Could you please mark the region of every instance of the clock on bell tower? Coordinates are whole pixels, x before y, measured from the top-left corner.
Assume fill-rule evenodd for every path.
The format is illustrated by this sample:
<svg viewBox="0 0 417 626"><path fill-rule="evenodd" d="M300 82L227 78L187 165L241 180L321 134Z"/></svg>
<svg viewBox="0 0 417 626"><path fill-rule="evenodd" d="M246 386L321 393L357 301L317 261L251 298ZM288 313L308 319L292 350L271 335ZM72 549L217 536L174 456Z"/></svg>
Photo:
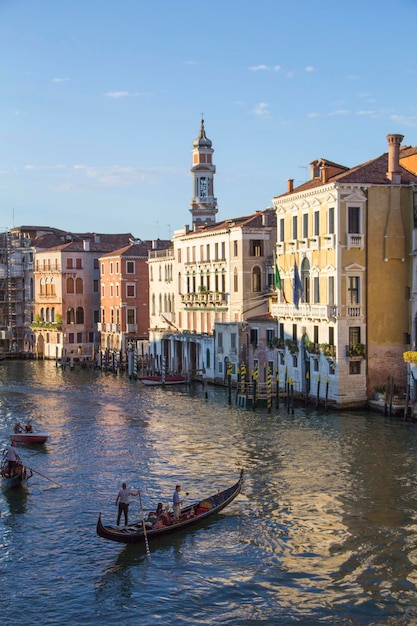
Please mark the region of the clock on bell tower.
<svg viewBox="0 0 417 626"><path fill-rule="evenodd" d="M193 225L200 226L207 224L211 224L216 221L215 216L217 212L217 200L214 196L214 176L216 168L212 161L213 150L211 141L206 136L204 125L204 121L202 118L199 136L193 141L192 158L193 164L190 169L193 177L193 196L191 200L191 207L192 221Z"/></svg>

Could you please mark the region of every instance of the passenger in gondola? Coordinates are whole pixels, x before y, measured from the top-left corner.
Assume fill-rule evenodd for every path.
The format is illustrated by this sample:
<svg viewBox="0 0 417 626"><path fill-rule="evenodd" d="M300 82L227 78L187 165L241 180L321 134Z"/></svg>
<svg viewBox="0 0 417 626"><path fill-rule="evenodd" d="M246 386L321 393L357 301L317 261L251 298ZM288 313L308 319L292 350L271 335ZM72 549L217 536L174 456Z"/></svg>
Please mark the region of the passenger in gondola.
<svg viewBox="0 0 417 626"><path fill-rule="evenodd" d="M14 432L15 434L19 434L19 433L23 432L23 429L19 420L15 425L14 428Z"/></svg>
<svg viewBox="0 0 417 626"><path fill-rule="evenodd" d="M29 419L25 426L25 432L28 433L32 433L33 431L32 425L30 420Z"/></svg>

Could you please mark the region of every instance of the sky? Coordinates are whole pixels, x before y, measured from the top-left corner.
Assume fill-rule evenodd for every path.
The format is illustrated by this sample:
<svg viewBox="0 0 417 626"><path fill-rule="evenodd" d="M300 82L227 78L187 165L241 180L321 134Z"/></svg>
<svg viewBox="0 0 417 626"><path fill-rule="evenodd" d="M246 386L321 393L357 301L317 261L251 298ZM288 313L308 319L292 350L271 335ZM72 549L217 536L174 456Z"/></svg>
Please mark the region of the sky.
<svg viewBox="0 0 417 626"><path fill-rule="evenodd" d="M308 179L311 161L322 157L350 168L387 152L386 134L403 133L403 145L417 145L417 63L416 48L417 0L353 0L343 3L322 3L311 0L216 0L205 3L186 0L0 0L0 230L23 225L51 226L73 232L130 233L141 239L170 239L174 231L191 222L190 203L192 194L191 151L203 116L207 137L213 142L215 171L214 193L218 201L217 221L247 215L272 205L272 198L286 192L288 178L298 185Z"/></svg>

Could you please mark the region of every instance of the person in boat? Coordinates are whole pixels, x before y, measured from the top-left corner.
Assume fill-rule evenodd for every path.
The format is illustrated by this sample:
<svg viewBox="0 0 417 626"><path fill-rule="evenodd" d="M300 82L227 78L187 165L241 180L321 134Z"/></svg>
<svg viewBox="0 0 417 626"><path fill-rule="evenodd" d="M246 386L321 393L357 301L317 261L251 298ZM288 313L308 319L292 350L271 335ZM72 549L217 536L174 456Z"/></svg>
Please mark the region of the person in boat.
<svg viewBox="0 0 417 626"><path fill-rule="evenodd" d="M17 474L17 465L19 461L20 463L20 458L16 450L16 442L12 442L10 446L8 447L7 452L6 458L7 464L7 470L10 478Z"/></svg>
<svg viewBox="0 0 417 626"><path fill-rule="evenodd" d="M131 492L127 489L127 484L123 481L122 487L118 493L115 504L118 505L117 526L119 526L122 514L124 515L125 525L126 527L128 524L128 519L129 497L132 496L139 496L139 491L135 493Z"/></svg>
<svg viewBox="0 0 417 626"><path fill-rule="evenodd" d="M156 510L154 511L149 512L148 516L148 520L154 523L158 520L163 512L163 505L160 501L157 506Z"/></svg>
<svg viewBox="0 0 417 626"><path fill-rule="evenodd" d="M32 425L30 420L29 419L25 426L25 432L28 433L32 433L33 431Z"/></svg>
<svg viewBox="0 0 417 626"><path fill-rule="evenodd" d="M183 501L180 494L181 490L181 485L177 484L175 490L173 494L173 517L174 523L179 521L180 519L181 511L181 507L183 503Z"/></svg>
<svg viewBox="0 0 417 626"><path fill-rule="evenodd" d="M23 429L19 420L15 425L14 428L14 432L15 434L19 434L19 433L23 432Z"/></svg>

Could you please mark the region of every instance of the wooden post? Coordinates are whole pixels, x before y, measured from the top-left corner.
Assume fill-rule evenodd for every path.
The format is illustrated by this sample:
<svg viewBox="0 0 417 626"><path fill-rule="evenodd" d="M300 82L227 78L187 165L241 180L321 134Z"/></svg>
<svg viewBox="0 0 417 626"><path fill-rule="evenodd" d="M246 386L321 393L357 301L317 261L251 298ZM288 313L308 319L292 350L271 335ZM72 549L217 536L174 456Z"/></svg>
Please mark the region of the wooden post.
<svg viewBox="0 0 417 626"><path fill-rule="evenodd" d="M232 364L233 363L229 362L227 364L227 369L228 389L228 404L231 404L232 400L231 399L231 390L232 370Z"/></svg>
<svg viewBox="0 0 417 626"><path fill-rule="evenodd" d="M318 376L317 390L316 407L317 408L319 407L320 389L320 373Z"/></svg>
<svg viewBox="0 0 417 626"><path fill-rule="evenodd" d="M306 374L306 388L305 403L306 407L308 404L309 395L310 385L310 374L308 371Z"/></svg>
<svg viewBox="0 0 417 626"><path fill-rule="evenodd" d="M267 377L267 402L268 412L271 412L272 404L272 372L270 367L268 368Z"/></svg>
<svg viewBox="0 0 417 626"><path fill-rule="evenodd" d="M280 403L279 394L279 368L277 365L276 370L276 408L279 409L279 401Z"/></svg>
<svg viewBox="0 0 417 626"><path fill-rule="evenodd" d="M328 398L329 382L329 378L327 375L326 380L326 384L325 401L325 410L327 411Z"/></svg>

